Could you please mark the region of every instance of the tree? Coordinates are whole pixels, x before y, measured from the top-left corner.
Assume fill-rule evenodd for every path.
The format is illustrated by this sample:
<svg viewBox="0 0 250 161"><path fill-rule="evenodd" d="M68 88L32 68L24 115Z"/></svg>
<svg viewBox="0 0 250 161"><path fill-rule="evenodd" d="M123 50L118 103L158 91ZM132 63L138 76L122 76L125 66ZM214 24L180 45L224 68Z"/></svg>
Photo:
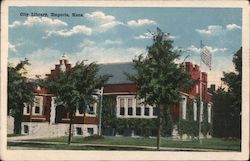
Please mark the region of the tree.
<svg viewBox="0 0 250 161"><path fill-rule="evenodd" d="M232 100L232 104L227 107L229 110L229 112L227 118L224 119L227 119L232 120L231 123L231 130L235 132L236 133L232 134L233 136L240 137L241 135L241 103L242 95L241 97L242 77L242 48L241 48L234 54L233 61L235 68L235 72L228 72L230 73L223 72L224 78L223 76L222 80L228 87L228 92L227 90L228 96Z"/></svg>
<svg viewBox="0 0 250 161"><path fill-rule="evenodd" d="M48 78L46 85L50 91L56 95L56 102L64 106L68 113L70 118L68 144L72 143L71 142L72 129L71 129L76 110L79 109L85 113L87 106L97 100L93 99L93 95L96 89L101 87L104 83L104 82L108 80L109 76L108 75L98 76L97 75L99 67L96 63L91 63L87 65L83 61L77 63L70 71L62 72L62 71L57 75L53 78Z"/></svg>
<svg viewBox="0 0 250 161"><path fill-rule="evenodd" d="M213 115L214 113L213 121L216 124L213 124L213 133L215 137L227 137L232 136L232 132L235 131L229 126L233 125L235 120L232 119L231 115L232 109L231 111L231 106L233 103L233 99L230 93L228 92L223 88L218 88L216 92L214 93L213 94L213 104L214 110Z"/></svg>
<svg viewBox="0 0 250 161"><path fill-rule="evenodd" d="M20 134L21 132L21 119L23 112L23 108L25 104L26 103L30 104L32 103L34 99L34 95L32 91L33 83L26 78L25 76L26 72L25 67L26 65L30 65L27 59L21 61L15 66L14 67L10 64L8 64L8 114L14 117L14 133L16 134Z"/></svg>
<svg viewBox="0 0 250 161"><path fill-rule="evenodd" d="M161 149L160 148L160 141L162 126L162 119L164 111L169 115L169 107L180 100L180 90L186 88L190 87L191 81L189 74L185 70L183 64L177 64L176 60L180 58L180 51L174 50L172 45L173 41L169 39L169 34L163 32L157 27L157 33L152 33L153 39L153 44L147 48L147 56L140 55L135 59L133 61L135 65L134 66L137 71L136 75L128 75L129 79L133 81L137 84L138 88L137 95L138 93L139 98L144 99L144 104L147 104L158 107L158 115L157 138L157 150Z"/></svg>

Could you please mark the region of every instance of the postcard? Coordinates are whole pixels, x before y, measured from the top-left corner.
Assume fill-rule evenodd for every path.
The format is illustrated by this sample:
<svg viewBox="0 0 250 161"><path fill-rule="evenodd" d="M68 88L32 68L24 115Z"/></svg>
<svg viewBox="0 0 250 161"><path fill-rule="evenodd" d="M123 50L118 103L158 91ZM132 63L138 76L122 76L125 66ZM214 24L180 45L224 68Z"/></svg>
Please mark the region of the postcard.
<svg viewBox="0 0 250 161"><path fill-rule="evenodd" d="M21 1L11 0L2 2L1 49L1 160L8 160L247 160L249 156L249 4L244 1L206 1L202 2L196 1L74 1L70 2L62 1Z"/></svg>

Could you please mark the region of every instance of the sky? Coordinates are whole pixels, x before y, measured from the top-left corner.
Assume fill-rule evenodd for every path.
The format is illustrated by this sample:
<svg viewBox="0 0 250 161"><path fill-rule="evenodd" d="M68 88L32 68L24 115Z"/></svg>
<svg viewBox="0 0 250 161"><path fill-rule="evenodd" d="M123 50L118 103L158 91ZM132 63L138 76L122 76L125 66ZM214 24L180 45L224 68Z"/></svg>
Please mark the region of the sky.
<svg viewBox="0 0 250 161"><path fill-rule="evenodd" d="M62 55L66 54L70 62L74 65L77 61L86 60L89 62L106 63L125 62L129 62L137 56L146 53L146 47L152 45L152 37L150 32L155 32L158 26L162 31L170 34L169 39L173 40L174 48L178 48L183 50L179 61L183 61L186 56L189 57L185 60L200 65L200 40L212 52L212 71L202 63L202 71L208 72L208 85L212 84L221 85L221 79L223 71L227 72L234 71L232 60L234 53L241 47L242 41L242 10L239 8L173 8L161 7L155 8L149 7L145 8L141 7L110 7L112 8L104 7L9 7L9 42L8 59L9 63L15 64L27 57L31 65L27 68L29 77L34 78L36 74L43 76L51 71L58 62ZM72 12L80 16L72 16ZM41 15L34 15L37 13Z"/></svg>

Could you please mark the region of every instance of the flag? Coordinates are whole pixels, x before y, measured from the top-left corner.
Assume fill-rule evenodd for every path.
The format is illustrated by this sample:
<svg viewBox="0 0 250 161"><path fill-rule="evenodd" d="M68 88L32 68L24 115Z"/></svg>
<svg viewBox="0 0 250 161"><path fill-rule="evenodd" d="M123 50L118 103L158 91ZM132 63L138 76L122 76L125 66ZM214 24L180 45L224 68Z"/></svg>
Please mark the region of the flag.
<svg viewBox="0 0 250 161"><path fill-rule="evenodd" d="M201 50L201 59L204 64L208 66L211 71L211 66L212 54L206 46L204 46Z"/></svg>

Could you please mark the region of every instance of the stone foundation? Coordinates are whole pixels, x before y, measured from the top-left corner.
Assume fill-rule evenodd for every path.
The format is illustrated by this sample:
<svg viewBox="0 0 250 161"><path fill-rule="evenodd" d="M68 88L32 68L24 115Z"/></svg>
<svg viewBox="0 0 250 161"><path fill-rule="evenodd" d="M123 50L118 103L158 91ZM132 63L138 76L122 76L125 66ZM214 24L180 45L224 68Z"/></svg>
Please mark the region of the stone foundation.
<svg viewBox="0 0 250 161"><path fill-rule="evenodd" d="M14 118L11 116L7 116L7 134L13 134L14 132Z"/></svg>
<svg viewBox="0 0 250 161"><path fill-rule="evenodd" d="M51 137L68 136L69 124L61 124L63 123L58 124L54 124L50 125L48 122L42 123L44 122L22 122L22 134L32 136ZM89 136L97 134L98 130L97 132L98 128L97 125L85 124L72 124L72 131L73 135L87 137L85 136Z"/></svg>

